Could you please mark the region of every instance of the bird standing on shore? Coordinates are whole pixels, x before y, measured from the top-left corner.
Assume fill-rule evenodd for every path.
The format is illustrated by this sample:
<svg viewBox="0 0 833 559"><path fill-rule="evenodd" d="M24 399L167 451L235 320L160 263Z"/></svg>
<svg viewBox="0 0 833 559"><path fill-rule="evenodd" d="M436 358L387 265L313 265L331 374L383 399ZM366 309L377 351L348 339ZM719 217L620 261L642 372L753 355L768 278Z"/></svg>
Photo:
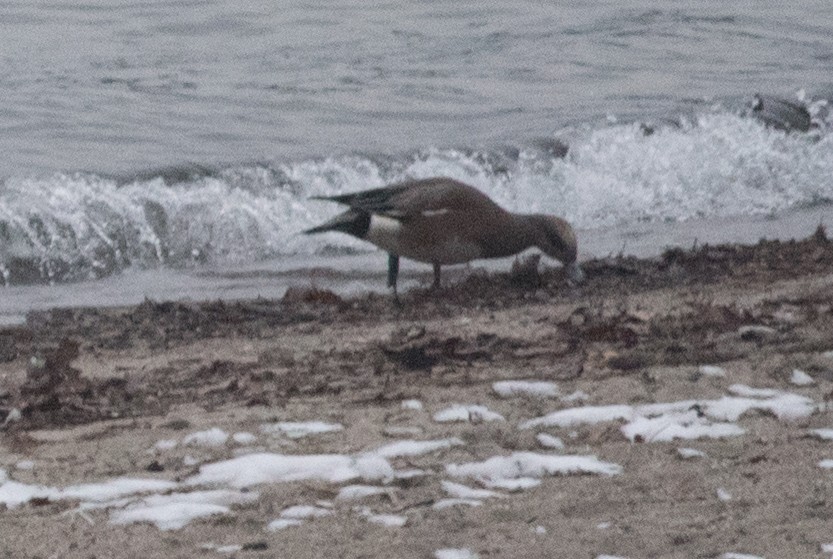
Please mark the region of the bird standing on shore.
<svg viewBox="0 0 833 559"><path fill-rule="evenodd" d="M404 182L380 188L336 196L312 198L331 201L348 206L347 210L319 226L303 231L308 234L332 231L342 232L372 243L389 253L388 285L396 292L400 256L434 265L434 288L440 287L441 265L465 263L475 259L507 257L517 254L533 246L563 263L570 278L579 283L583 275L576 261L577 245L573 229L566 221L556 216L539 214L520 214L506 211L477 189L454 179L438 177Z"/></svg>

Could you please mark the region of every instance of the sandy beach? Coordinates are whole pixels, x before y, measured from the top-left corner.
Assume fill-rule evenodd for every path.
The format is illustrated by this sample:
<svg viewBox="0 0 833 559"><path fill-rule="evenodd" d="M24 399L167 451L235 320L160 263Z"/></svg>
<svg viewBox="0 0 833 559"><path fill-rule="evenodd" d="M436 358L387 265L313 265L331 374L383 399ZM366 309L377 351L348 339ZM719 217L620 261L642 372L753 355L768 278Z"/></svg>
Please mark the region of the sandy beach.
<svg viewBox="0 0 833 559"><path fill-rule="evenodd" d="M652 558L714 558L733 553L769 558L830 557L832 481L829 401L833 388L833 244L821 230L807 240L673 249L656 258L613 257L585 263L586 283L570 287L559 269L474 274L435 293L421 288L406 292L398 306L386 295L346 299L324 290L293 288L283 299L201 304L147 301L137 307L68 309L30 314L25 324L0 331L0 448L0 557L382 557L427 558L444 549L479 557ZM256 462L301 455L311 466L327 459L344 466L344 477L302 470L295 478L257 467ZM103 492L101 488L122 479L156 480L157 488ZM201 513L181 521L185 509Z"/></svg>

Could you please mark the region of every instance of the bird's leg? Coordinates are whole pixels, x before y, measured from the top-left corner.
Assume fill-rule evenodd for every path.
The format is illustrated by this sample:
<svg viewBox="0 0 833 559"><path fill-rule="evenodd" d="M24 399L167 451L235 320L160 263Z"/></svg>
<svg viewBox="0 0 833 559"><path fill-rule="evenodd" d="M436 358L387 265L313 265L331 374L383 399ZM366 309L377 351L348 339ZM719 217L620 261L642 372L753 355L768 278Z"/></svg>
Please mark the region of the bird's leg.
<svg viewBox="0 0 833 559"><path fill-rule="evenodd" d="M431 288L436 290L440 289L441 281L440 283L441 271L441 265L437 263L433 263L434 280L433 284Z"/></svg>
<svg viewBox="0 0 833 559"><path fill-rule="evenodd" d="M389 252L388 265L387 286L393 289L394 296L398 299L397 284L399 269L399 256Z"/></svg>

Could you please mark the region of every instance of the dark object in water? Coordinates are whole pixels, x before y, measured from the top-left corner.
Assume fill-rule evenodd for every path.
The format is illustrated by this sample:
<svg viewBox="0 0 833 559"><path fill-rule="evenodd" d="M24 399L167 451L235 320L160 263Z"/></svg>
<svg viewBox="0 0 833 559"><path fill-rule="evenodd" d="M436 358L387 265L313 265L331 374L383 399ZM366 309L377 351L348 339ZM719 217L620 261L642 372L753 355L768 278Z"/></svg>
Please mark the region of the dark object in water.
<svg viewBox="0 0 833 559"><path fill-rule="evenodd" d="M807 109L798 103L779 98L755 94L750 107L750 113L766 125L781 130L807 132L812 126L811 116Z"/></svg>

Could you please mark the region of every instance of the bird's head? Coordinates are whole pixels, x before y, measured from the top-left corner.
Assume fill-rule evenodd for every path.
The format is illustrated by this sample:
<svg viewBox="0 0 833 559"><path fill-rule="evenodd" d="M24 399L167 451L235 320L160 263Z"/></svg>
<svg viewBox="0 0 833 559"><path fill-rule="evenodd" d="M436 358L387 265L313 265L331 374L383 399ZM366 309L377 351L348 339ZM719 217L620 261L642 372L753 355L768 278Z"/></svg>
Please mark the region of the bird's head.
<svg viewBox="0 0 833 559"><path fill-rule="evenodd" d="M569 223L563 219L552 215L533 215L532 219L536 226L537 232L537 239L535 244L539 249L550 257L562 262L571 281L578 283L584 280L584 275L577 262L577 240L573 229Z"/></svg>

